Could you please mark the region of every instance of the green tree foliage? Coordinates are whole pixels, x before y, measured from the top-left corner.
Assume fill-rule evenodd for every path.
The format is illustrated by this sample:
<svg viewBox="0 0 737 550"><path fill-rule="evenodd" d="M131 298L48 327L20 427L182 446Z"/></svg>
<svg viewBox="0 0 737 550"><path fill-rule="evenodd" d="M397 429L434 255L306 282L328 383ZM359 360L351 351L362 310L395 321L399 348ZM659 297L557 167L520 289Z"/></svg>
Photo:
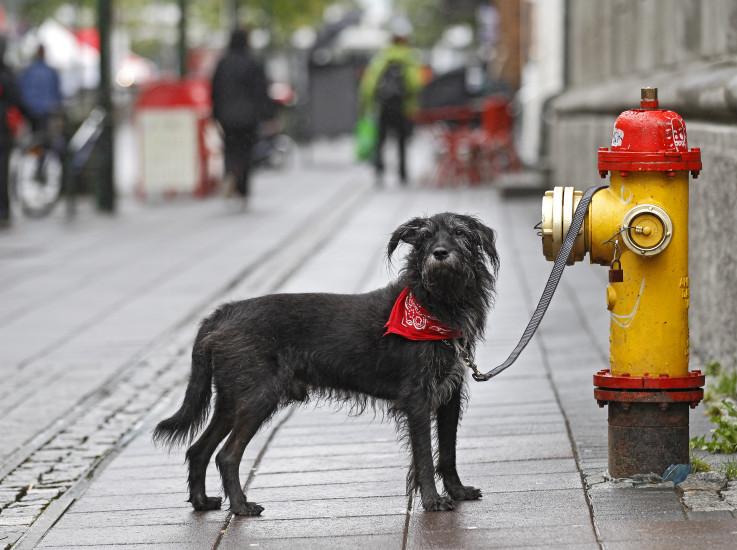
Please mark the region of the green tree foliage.
<svg viewBox="0 0 737 550"><path fill-rule="evenodd" d="M293 32L303 26L318 26L322 20L325 8L332 4L336 4L335 0L251 0L249 1L242 1L241 6L249 23L262 28L266 28L271 32L273 43L278 46L287 45ZM342 2L346 7L355 6L355 2Z"/></svg>
<svg viewBox="0 0 737 550"><path fill-rule="evenodd" d="M239 10L241 23L246 22L254 26L267 29L271 32L273 44L278 47L286 45L293 32L301 26L318 26L322 21L325 8L334 4L344 5L347 9L357 6L355 0L238 0L237 5ZM195 22L216 29L233 23L230 13L235 5L232 0L187 0L188 18L191 24ZM65 4L78 8L87 8L95 11L98 0L28 0L17 5L21 14L31 24L39 24L45 19L54 15L60 6ZM139 14L148 6L156 4L164 5L169 4L178 5L180 0L109 0L113 3L117 21L125 25L133 26L140 25Z"/></svg>
<svg viewBox="0 0 737 550"><path fill-rule="evenodd" d="M414 26L413 41L414 45L421 48L432 47L448 26L459 24L474 24L476 15L474 2L451 0L395 0L395 6L396 12L406 15Z"/></svg>

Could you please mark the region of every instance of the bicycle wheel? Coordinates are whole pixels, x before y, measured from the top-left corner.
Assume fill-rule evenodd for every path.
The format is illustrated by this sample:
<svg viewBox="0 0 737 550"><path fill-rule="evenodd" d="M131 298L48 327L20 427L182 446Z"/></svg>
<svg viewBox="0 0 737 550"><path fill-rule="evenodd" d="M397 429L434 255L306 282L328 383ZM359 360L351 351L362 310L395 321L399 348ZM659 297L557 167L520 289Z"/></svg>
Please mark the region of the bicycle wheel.
<svg viewBox="0 0 737 550"><path fill-rule="evenodd" d="M49 214L60 197L63 186L63 163L58 153L51 149L45 149L40 146L32 146L19 152L14 161L15 192L20 203L23 214L30 217L41 217Z"/></svg>

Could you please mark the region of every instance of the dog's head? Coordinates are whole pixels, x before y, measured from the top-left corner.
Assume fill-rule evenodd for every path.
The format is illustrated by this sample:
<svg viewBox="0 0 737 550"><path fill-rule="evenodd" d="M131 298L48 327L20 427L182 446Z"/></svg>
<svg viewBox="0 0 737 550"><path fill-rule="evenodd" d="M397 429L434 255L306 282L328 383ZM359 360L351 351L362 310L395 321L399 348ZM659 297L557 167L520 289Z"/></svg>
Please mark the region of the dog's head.
<svg viewBox="0 0 737 550"><path fill-rule="evenodd" d="M406 258L406 264L401 271L415 293L425 291L435 301L458 301L467 302L478 298L488 307L493 296L499 263L499 259L495 245L496 233L475 217L446 212L423 218L413 218L395 230L389 241L387 252L389 259L401 241L412 247Z"/></svg>

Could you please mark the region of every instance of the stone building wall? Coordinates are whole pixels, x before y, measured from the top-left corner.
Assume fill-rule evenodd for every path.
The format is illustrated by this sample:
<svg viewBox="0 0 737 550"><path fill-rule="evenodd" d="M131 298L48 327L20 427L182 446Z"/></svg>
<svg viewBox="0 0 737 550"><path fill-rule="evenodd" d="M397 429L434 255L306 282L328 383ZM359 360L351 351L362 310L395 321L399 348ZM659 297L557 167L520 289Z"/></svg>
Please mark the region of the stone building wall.
<svg viewBox="0 0 737 550"><path fill-rule="evenodd" d="M551 130L551 156L554 185L574 185L580 189L601 181L596 170L597 150L610 145L613 123L622 111L639 106L640 87L658 86L661 107L677 111L686 121L689 147L701 147L704 170L690 187L690 253L691 300L690 323L692 349L705 359L716 359L737 368L737 245L735 241L737 217L737 0L568 0L568 51L566 92L553 102L555 115Z"/></svg>

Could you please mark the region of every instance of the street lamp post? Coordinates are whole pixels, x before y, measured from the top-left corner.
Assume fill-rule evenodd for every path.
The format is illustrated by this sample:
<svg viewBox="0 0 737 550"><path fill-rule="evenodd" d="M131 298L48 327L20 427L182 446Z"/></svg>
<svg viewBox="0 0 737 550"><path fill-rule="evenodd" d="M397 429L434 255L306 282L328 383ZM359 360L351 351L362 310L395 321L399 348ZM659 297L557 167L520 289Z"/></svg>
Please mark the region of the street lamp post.
<svg viewBox="0 0 737 550"><path fill-rule="evenodd" d="M179 52L179 71L180 77L185 77L187 73L187 12L188 0L179 0L180 15L179 24L179 42L178 46Z"/></svg>
<svg viewBox="0 0 737 550"><path fill-rule="evenodd" d="M114 125L111 83L111 46L110 35L112 12L112 0L98 0L98 27L100 38L100 64L99 103L105 112L102 132L99 139L99 171L95 188L95 195L98 208L103 211L113 213L115 208L114 169L114 158L113 147Z"/></svg>

